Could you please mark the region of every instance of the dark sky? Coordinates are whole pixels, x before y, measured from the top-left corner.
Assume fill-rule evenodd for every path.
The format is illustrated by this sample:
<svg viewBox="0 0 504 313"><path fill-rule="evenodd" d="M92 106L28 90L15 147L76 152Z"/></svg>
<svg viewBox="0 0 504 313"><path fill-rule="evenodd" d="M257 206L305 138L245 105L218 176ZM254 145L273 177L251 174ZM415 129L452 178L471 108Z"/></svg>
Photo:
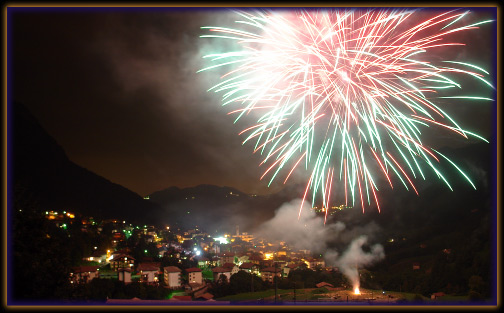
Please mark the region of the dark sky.
<svg viewBox="0 0 504 313"><path fill-rule="evenodd" d="M265 167L258 167L262 157L252 153L253 145L242 145L243 137L236 135L248 125L246 120L233 124L234 117L227 115L227 108L221 107L219 97L205 91L217 82L211 73L195 73L204 66L201 56L208 51L210 42L198 37L204 33L200 26L222 25L229 21L229 12L216 9L147 9L101 8L97 9L57 8L8 8L11 98L24 103L47 131L64 149L72 161L141 195L145 195L171 186L188 187L200 184L210 184L231 186L248 193L270 193L281 188L282 180L267 189L267 181L259 181ZM464 127L489 139L493 131L493 103L487 102L446 103L446 109ZM457 57L463 56L495 73L492 61L495 57L495 25L484 25L473 36L460 38L471 43L471 48L461 48L455 51ZM435 145L458 144L458 138L435 136ZM479 20L488 16L488 12L476 13L474 19ZM292 183L303 180L300 175L293 177Z"/></svg>

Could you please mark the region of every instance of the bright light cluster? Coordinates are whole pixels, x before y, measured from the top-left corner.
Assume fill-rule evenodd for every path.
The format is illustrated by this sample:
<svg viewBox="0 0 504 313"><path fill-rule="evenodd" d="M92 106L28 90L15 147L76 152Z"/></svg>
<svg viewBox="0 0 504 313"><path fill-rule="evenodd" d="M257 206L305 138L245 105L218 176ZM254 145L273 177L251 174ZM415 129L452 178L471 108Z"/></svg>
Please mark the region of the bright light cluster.
<svg viewBox="0 0 504 313"><path fill-rule="evenodd" d="M264 157L261 164L269 164L262 177L270 174L270 184L285 167L284 184L298 166L303 165L310 175L303 200L310 189L314 200L317 192L321 193L324 207L330 207L331 192L335 178L340 180L340 189L344 190L346 206L360 204L364 213L365 203L375 203L380 211L377 194L378 188L375 173L381 173L393 188L391 174L395 174L406 189L411 188L418 194L413 180L418 177L425 179L424 167L429 168L452 189L438 166L443 160L449 163L474 187L468 176L453 162L438 151L421 142L421 127L442 127L466 138L473 136L487 141L478 135L463 129L439 107L443 101L480 100L494 100L484 97L464 95L460 79L472 79L483 87L493 88L487 71L473 64L445 59L435 54L444 49L455 49L465 44L450 41L450 36L458 32L476 29L490 20L469 24L464 22L469 11L453 10L442 13L412 9L343 9L330 10L277 10L237 12L237 28L219 27L201 27L211 33L200 37L212 38L218 48L235 46L224 52L206 55L212 65L200 70L224 70L221 81L208 90L222 94L222 105L236 107L228 114L238 114L235 122L245 115L258 116L256 123L240 132L247 135L244 142L255 142L255 152L259 151ZM431 14L428 18L418 18Z"/></svg>

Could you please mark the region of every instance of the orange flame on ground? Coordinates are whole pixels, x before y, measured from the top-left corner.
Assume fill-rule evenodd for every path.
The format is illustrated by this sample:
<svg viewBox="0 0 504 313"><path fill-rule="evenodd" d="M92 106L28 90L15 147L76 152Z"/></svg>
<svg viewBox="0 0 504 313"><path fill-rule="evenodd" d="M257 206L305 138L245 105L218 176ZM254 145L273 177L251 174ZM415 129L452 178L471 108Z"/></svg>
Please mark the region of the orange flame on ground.
<svg viewBox="0 0 504 313"><path fill-rule="evenodd" d="M359 288L360 287L356 287L354 290L354 294L356 295L360 295L361 294Z"/></svg>

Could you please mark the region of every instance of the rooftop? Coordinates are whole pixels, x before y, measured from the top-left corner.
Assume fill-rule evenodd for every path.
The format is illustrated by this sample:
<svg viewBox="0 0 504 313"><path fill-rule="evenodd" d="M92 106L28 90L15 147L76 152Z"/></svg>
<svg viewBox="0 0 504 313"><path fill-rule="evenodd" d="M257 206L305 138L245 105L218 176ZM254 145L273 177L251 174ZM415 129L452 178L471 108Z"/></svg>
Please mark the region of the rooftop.
<svg viewBox="0 0 504 313"><path fill-rule="evenodd" d="M189 268L185 270L187 273L194 272L202 272L202 270L200 268L194 267L193 268Z"/></svg>
<svg viewBox="0 0 504 313"><path fill-rule="evenodd" d="M166 266L168 267L164 267L164 271L167 272L181 272L181 269L175 266Z"/></svg>

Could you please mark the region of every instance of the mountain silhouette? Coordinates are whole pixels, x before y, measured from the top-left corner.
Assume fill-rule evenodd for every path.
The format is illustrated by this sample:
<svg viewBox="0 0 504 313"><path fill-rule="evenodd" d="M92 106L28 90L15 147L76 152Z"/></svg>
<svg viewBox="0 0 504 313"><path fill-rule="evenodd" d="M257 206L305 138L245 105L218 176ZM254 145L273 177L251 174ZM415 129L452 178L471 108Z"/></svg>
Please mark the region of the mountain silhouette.
<svg viewBox="0 0 504 313"><path fill-rule="evenodd" d="M155 203L147 201L137 194L94 173L74 163L68 158L63 149L41 126L22 103L14 103L11 109L9 148L9 185L15 200L29 197L36 207L42 211L52 210L57 211L67 210L67 211L79 213L85 216L103 219L124 219L130 222L151 224L157 222L161 209Z"/></svg>
<svg viewBox="0 0 504 313"><path fill-rule="evenodd" d="M273 217L277 208L282 204L299 196L299 186L289 186L277 193L269 195L252 195L244 193L232 187L208 185L200 185L193 187L180 189L176 187L172 187L149 194L149 199L163 207L165 216L160 219L182 229L190 229L197 226L211 233L229 232L234 233L238 225L240 231L252 231L256 227Z"/></svg>
<svg viewBox="0 0 504 313"><path fill-rule="evenodd" d="M42 210L72 210L87 216L123 219L130 221L160 225L168 224L183 229L198 227L211 233L234 232L238 224L240 231L252 232L255 228L274 217L276 211L282 204L303 196L305 185L288 185L278 193L267 195L250 195L231 187L223 186L203 185L187 188L170 187L150 194L148 200L125 188L91 172L69 160L64 151L51 136L46 133L36 120L22 104L16 102L13 107L9 160L11 189L17 197L31 196ZM425 181L420 176L414 181L420 196L415 195L413 190L406 190L396 178L392 178L394 185L393 190L383 178L377 177L381 212L371 205L364 214L359 206L346 210L328 219L329 223L339 220L351 225L362 225L372 220L379 224L384 230L384 236L414 229L420 237L426 229L442 232L459 227L471 228L473 220L492 213L495 173L493 156L493 144L478 143L459 148L443 148L438 150L454 161L471 179L476 187L476 191L451 164L441 158L439 167L450 184L452 191L431 171L425 170Z"/></svg>

